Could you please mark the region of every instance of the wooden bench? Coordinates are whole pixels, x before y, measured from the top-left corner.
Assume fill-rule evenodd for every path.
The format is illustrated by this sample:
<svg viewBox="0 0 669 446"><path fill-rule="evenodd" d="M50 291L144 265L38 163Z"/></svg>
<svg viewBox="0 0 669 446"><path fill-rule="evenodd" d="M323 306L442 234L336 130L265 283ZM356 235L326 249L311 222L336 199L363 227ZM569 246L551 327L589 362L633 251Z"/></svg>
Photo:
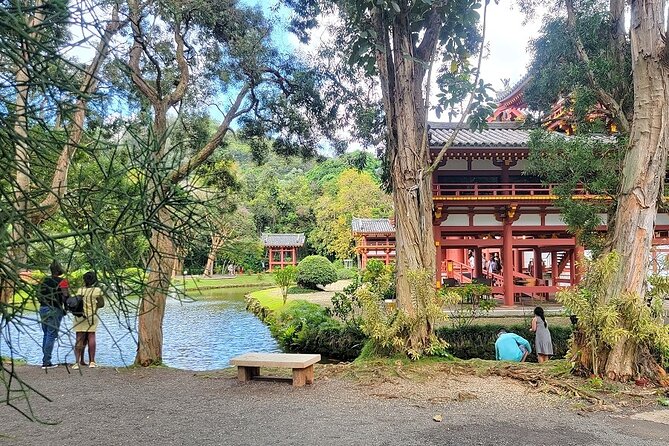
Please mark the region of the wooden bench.
<svg viewBox="0 0 669 446"><path fill-rule="evenodd" d="M276 353L247 353L231 359L231 364L238 366L238 380L242 382L246 382L256 378L267 378L260 376L260 367L267 367L292 368L292 385L295 387L301 387L307 384L312 384L314 380L313 364L318 363L322 357L318 354L298 354Z"/></svg>

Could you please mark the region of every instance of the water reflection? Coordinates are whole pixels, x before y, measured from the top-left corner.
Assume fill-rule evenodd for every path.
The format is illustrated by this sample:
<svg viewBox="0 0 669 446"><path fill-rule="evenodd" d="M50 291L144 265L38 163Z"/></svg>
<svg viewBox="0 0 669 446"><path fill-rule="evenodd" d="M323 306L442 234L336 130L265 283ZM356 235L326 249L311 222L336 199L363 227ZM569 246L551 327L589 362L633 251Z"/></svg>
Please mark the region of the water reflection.
<svg viewBox="0 0 669 446"><path fill-rule="evenodd" d="M243 297L250 289L207 291L210 296L198 296L198 301L182 302L168 298L164 323L164 336L163 359L165 364L172 367L191 370L211 370L227 367L231 357L250 351L265 352L281 351L276 342L271 336L267 327L254 316L245 311ZM102 366L126 366L132 364L135 356L137 335L134 315L120 319L109 304L100 310L101 322L98 328L96 361ZM8 344L12 346L16 358L24 359L30 364L40 364L42 332L34 314L30 314L21 320L21 331L13 325L5 329L0 340L0 356L9 356ZM74 333L69 333L73 321L67 315L60 329L69 331L61 335L54 350L54 361L72 363L74 359Z"/></svg>

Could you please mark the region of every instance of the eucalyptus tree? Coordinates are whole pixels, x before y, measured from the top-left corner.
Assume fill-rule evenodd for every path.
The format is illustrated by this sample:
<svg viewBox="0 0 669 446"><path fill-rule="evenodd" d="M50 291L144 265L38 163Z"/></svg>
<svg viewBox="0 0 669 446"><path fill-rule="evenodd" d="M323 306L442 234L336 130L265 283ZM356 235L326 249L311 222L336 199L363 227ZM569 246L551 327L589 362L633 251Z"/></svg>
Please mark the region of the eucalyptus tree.
<svg viewBox="0 0 669 446"><path fill-rule="evenodd" d="M576 338L575 350L580 366L589 372L602 373L613 379L625 380L642 375L667 383L666 375L647 350L654 341L663 345L665 355L669 355L669 333L655 321L651 323L646 315L647 274L658 206L663 200L669 141L665 123L669 117L669 92L668 85L669 53L666 43L666 3L662 0L648 0L580 1L566 0L544 26L544 35L535 42L534 80L528 91L531 102L544 93L549 100L555 100L558 93L574 96L575 124L587 129L592 109L600 106L600 113L616 125L620 144L576 144L584 154L594 147L601 156L610 158L608 163L619 176L615 182L607 181L600 182L614 199L605 251L615 251L620 258L613 272L597 273L606 283L597 285L604 295L598 305L615 309L616 318L605 341L594 345L586 338ZM607 166L596 161L590 164L596 169L587 175L590 181L597 178L603 179L612 172L598 172L597 165ZM625 7L629 5L630 31L625 30ZM567 83L559 73L570 73Z"/></svg>
<svg viewBox="0 0 669 446"><path fill-rule="evenodd" d="M479 29L481 2L474 0L285 0L286 4L296 11L292 24L299 37L308 41L308 31L318 25L320 17L333 14L338 20L332 28L338 50L332 55L359 69L352 73L375 80L380 88L380 113L375 113L373 107L361 108L356 120L356 132L362 127L379 132L385 144L385 161L388 173L387 179L391 186L396 222L397 256L396 261L398 307L414 319L422 310L414 306L408 273L412 270L426 270L434 278L436 255L432 224L432 184L427 122L433 62L440 88L438 110L451 111L476 89L476 100L460 111L466 114L475 109L474 117L480 119L483 115L486 97L484 84L477 82L477 72L469 65L469 57L481 49ZM430 347L432 333L430 321L423 319L412 325L405 349L419 355Z"/></svg>
<svg viewBox="0 0 669 446"><path fill-rule="evenodd" d="M179 205L180 191L193 187L191 176L218 148L234 122L242 124L246 134L260 138L271 134L273 149L282 154L314 155L321 137L329 136L328 129L335 124L318 93L319 79L317 74L309 71L298 59L281 53L271 42L272 24L258 8L250 8L235 0L154 1L127 0L131 32L128 53L124 65L141 113L150 119L150 129L138 136L138 143L151 161L147 166L145 200L146 230L149 241L147 285L141 299L138 323L138 348L136 363L144 366L160 362L162 358L162 324L173 264L177 255L177 240L183 212ZM218 106L221 117L219 126L199 148L188 150L172 139L169 112L178 117L207 103Z"/></svg>

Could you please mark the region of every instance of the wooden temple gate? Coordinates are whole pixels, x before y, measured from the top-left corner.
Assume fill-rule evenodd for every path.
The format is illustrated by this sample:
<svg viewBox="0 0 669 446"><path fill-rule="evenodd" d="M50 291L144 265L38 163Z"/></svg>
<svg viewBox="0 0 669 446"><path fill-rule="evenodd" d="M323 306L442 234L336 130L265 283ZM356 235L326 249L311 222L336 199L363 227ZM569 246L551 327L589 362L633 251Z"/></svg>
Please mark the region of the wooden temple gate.
<svg viewBox="0 0 669 446"><path fill-rule="evenodd" d="M261 239L267 251L268 261L268 271L271 272L277 267L281 269L289 265L296 266L298 262L298 249L303 246L305 242L305 236L303 233L295 234L280 234L262 233Z"/></svg>

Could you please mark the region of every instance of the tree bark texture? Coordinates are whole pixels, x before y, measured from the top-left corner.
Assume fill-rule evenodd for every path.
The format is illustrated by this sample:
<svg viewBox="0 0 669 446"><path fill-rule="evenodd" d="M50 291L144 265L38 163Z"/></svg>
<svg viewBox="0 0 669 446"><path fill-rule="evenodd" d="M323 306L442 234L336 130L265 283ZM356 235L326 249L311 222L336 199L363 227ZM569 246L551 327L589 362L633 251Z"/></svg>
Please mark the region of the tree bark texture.
<svg viewBox="0 0 669 446"><path fill-rule="evenodd" d="M135 363L141 366L159 365L162 361L163 333L163 323L167 293L171 284L172 270L176 258L174 243L169 234L164 228L169 226L153 229L150 244L150 255L148 263L148 273L146 289L141 299L138 320L138 348ZM158 213L158 218L165 222L171 221L166 209L162 208Z"/></svg>
<svg viewBox="0 0 669 446"><path fill-rule="evenodd" d="M427 64L416 61L413 55L416 50L406 18L403 14L396 15L391 31L384 25L382 11L376 8L373 12L373 21L382 51L377 51L376 58L382 88L387 130L387 156L390 164L396 227L396 286L397 306L411 316L416 315L408 274L412 270L425 269L434 275L436 254L432 226L432 175L422 175L429 165L429 149L423 138L426 125L423 85ZM431 329L428 320L416 325L408 341L408 348L420 348L428 344ZM427 46L423 46L425 60L431 59L435 44L424 40ZM436 39L438 32L430 28L425 38ZM441 26L436 21L434 27Z"/></svg>
<svg viewBox="0 0 669 446"><path fill-rule="evenodd" d="M204 271L204 276L212 276L214 273L214 264L216 259L217 253L222 246L223 238L218 234L212 234L211 240L211 245Z"/></svg>
<svg viewBox="0 0 669 446"><path fill-rule="evenodd" d="M667 61L662 33L664 26L664 0L632 0L631 5L631 48L634 89L634 118L631 126L629 143L624 158L621 179L621 183L613 226L610 230L610 249L617 251L621 257L620 268L614 276L607 290L607 300L629 293L639 296L639 305L645 305L646 275L648 270L658 201L662 200L667 160L667 127L669 115L669 99ZM666 384L666 374L648 351L648 346L624 335L617 343L609 348L603 348L593 354L586 346L584 340L574 339L581 353L580 362L584 369L606 374L611 379L624 381L644 375ZM620 326L629 326L633 321L620 320Z"/></svg>

